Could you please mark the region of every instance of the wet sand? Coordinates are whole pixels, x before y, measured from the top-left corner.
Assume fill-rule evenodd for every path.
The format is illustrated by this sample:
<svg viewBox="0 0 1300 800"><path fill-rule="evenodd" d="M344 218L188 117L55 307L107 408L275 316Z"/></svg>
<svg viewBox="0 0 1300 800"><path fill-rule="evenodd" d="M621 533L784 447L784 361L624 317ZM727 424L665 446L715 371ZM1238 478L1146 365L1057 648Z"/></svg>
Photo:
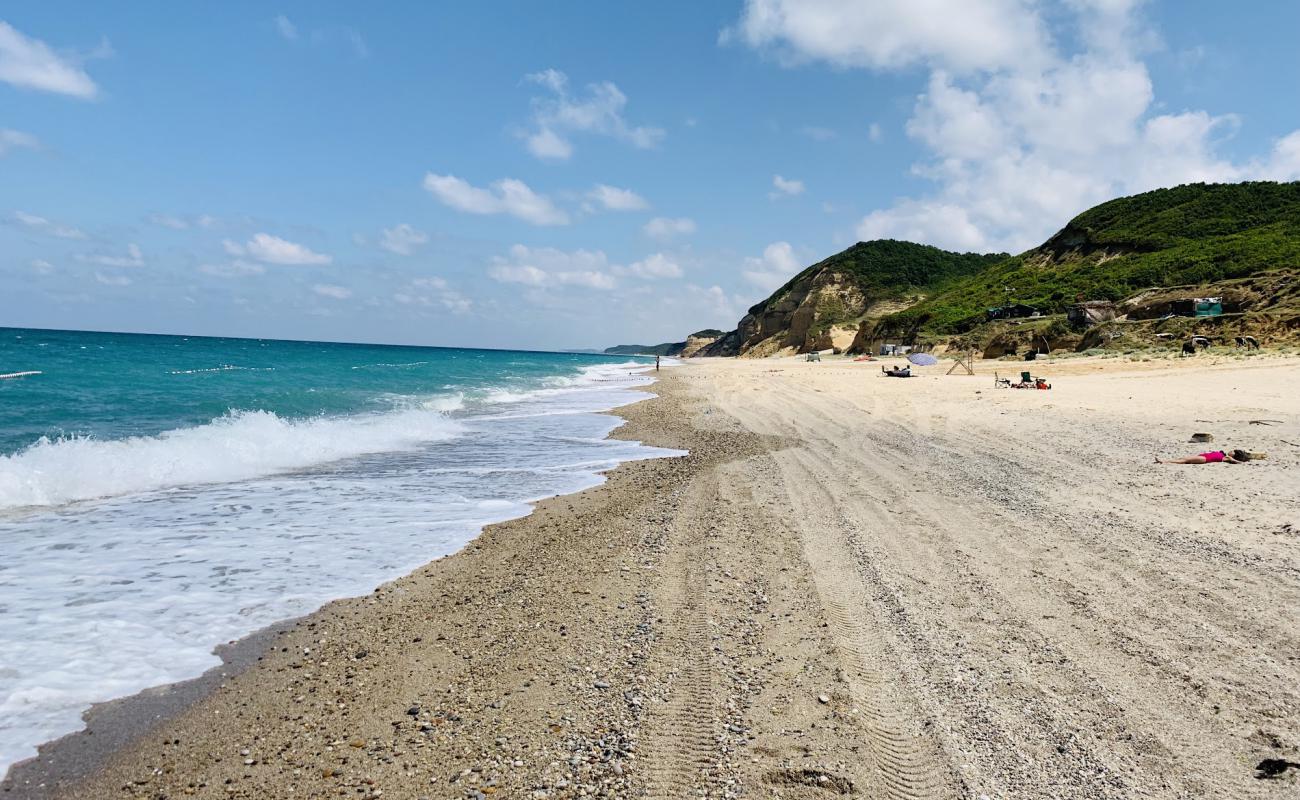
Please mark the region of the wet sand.
<svg viewBox="0 0 1300 800"><path fill-rule="evenodd" d="M1021 365L979 364L979 377L944 377L945 363L909 380L880 378L876 363L712 360L663 371L657 399L619 410L630 422L614 435L690 450L688 457L624 464L603 487L546 501L530 517L490 527L467 549L358 598L339 601L273 635L258 659L160 723L136 716L144 736L112 753L92 774L54 764L43 773L18 770L7 797L36 796L22 776L40 774L48 786L39 796L75 798L576 797L997 798L1284 797L1300 789L1296 772L1259 780L1253 767L1264 757L1300 761L1300 361L1274 358L1222 363L1128 363L1093 359L1031 366L1053 379L1052 392L993 389L990 372ZM1218 446L1268 451L1269 460L1246 465L1156 466L1152 455L1194 454L1191 432L1213 432Z"/></svg>

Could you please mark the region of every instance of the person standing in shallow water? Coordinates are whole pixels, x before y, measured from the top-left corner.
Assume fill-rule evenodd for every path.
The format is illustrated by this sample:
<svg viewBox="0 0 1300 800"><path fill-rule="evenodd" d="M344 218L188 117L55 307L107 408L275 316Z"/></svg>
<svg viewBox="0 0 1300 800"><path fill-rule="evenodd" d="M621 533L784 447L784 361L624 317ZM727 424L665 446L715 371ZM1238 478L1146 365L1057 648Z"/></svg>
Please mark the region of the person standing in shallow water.
<svg viewBox="0 0 1300 800"><path fill-rule="evenodd" d="M660 367L660 356L656 354L656 358L655 367L656 371L659 371Z"/></svg>

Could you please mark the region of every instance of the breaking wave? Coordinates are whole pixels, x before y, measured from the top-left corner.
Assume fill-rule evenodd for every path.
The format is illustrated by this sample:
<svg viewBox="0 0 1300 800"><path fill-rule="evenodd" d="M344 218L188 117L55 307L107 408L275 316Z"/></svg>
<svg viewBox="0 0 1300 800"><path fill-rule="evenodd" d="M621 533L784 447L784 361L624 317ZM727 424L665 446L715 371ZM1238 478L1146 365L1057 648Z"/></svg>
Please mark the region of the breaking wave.
<svg viewBox="0 0 1300 800"><path fill-rule="evenodd" d="M414 409L357 416L286 419L268 411L235 411L198 427L176 429L154 436L101 440L89 437L43 438L20 452L0 458L0 509L31 506L49 506L84 500L191 485L239 481L305 468L364 454L412 449L423 443L453 438L462 428L436 408Z"/></svg>

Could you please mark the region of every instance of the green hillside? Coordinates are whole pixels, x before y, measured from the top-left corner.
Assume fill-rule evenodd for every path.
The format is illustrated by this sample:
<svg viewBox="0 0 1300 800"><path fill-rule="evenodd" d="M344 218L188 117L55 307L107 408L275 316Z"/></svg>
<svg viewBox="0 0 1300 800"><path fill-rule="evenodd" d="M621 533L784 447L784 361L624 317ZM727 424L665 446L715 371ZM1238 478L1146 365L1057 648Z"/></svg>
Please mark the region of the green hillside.
<svg viewBox="0 0 1300 800"><path fill-rule="evenodd" d="M681 353L685 345L685 341L675 343L663 343L655 345L619 345L606 348L603 353L609 355L652 355L671 356Z"/></svg>
<svg viewBox="0 0 1300 800"><path fill-rule="evenodd" d="M1148 287L1211 283L1250 276L1268 270L1300 267L1300 183L1255 182L1236 184L1191 184L1108 201L1079 215L1041 247L1007 259L978 274L953 281L946 289L887 319L890 329L939 333L962 332L984 321L986 308L1013 303L1031 305L1046 314L1062 312L1078 298L1119 300Z"/></svg>
<svg viewBox="0 0 1300 800"><path fill-rule="evenodd" d="M823 271L831 271L850 276L866 296L878 299L894 299L938 289L957 279L975 274L1007 258L1007 254L954 253L930 246L895 240L875 240L868 242L861 242L802 271L766 299L750 309L750 314L757 315L783 298L797 284Z"/></svg>

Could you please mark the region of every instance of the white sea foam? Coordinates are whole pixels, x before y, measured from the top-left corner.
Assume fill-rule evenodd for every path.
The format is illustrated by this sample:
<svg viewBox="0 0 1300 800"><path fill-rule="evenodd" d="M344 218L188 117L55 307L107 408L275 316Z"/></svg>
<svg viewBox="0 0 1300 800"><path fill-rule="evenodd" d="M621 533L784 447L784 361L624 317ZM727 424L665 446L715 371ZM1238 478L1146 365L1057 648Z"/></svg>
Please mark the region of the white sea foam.
<svg viewBox="0 0 1300 800"><path fill-rule="evenodd" d="M338 418L322 417L291 421L266 411L236 411L206 425L169 431L156 436L109 440L80 437L41 440L16 454L0 457L0 509L30 506L45 506L173 487L244 480L321 464L363 454L408 449L419 444L455 436L459 426L437 410L410 410Z"/></svg>
<svg viewBox="0 0 1300 800"><path fill-rule="evenodd" d="M590 403L596 391L606 389L613 393L608 396L613 404L606 407L611 408L628 402L627 395L620 390L651 383L652 379L645 374L646 365L638 362L626 362L617 364L604 364L586 367L577 376L554 376L543 380L543 388L531 389L497 389L488 392L482 401L489 404L503 404L581 396L584 409L590 410Z"/></svg>
<svg viewBox="0 0 1300 800"><path fill-rule="evenodd" d="M449 395L438 395L420 400L418 404L421 409L446 413L462 410L465 406L465 399L462 392Z"/></svg>
<svg viewBox="0 0 1300 800"><path fill-rule="evenodd" d="M210 368L201 368L186 370L174 370L169 373L174 375L189 374L199 374L232 371L274 371L274 367L247 367L236 365L221 365L221 366Z"/></svg>
<svg viewBox="0 0 1300 800"><path fill-rule="evenodd" d="M416 362L392 363L382 362L378 362L374 364L360 365L351 366L351 370L358 370L378 368L404 368L428 365L431 362L425 361L418 361Z"/></svg>

